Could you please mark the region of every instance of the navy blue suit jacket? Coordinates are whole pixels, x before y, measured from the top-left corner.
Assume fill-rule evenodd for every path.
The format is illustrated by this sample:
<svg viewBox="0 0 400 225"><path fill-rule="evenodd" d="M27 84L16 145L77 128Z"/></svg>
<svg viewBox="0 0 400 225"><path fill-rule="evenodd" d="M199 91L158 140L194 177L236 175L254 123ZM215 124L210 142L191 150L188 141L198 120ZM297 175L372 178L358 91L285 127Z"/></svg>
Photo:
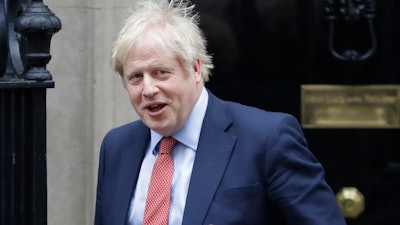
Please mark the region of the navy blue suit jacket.
<svg viewBox="0 0 400 225"><path fill-rule="evenodd" d="M307 144L297 120L288 114L268 112L259 109L221 100L209 93L209 102L203 124L190 182L183 219L183 225L198 225L202 224L225 225L231 224L250 225L264 224L317 225L344 225L345 221L336 203L333 192L324 180L324 170L307 148ZM140 120L109 131L103 141L100 154L95 220L95 225L125 225L132 195L134 191L141 165L150 136L150 131Z"/></svg>

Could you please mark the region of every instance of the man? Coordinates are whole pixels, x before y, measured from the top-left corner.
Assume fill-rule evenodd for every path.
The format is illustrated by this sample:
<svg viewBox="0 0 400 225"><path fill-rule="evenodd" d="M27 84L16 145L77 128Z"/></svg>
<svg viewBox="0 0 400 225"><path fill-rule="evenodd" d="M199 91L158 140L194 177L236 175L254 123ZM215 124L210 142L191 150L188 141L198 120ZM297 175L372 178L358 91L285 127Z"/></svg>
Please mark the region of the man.
<svg viewBox="0 0 400 225"><path fill-rule="evenodd" d="M178 0L157 2L147 1L141 2L126 22L119 35L113 50L113 67L120 74L134 109L141 119L110 131L103 140L100 156L95 221L95 225L180 224L190 225L205 224L223 225L235 224L341 225L345 223L331 190L325 181L323 169L310 152L296 118L286 114L269 112L235 103L220 100L203 86L213 66L201 31L198 26L198 17L189 4ZM174 141L170 144L173 153L164 153L166 139ZM162 157L169 157L173 165L158 164ZM170 174L160 179L159 173Z"/></svg>

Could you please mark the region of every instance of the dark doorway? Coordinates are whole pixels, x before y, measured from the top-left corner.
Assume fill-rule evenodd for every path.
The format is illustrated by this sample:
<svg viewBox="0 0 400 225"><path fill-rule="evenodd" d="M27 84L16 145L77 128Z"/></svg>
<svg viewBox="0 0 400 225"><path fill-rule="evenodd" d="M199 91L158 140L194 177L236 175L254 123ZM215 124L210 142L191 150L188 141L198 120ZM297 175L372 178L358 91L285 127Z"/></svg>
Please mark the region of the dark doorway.
<svg viewBox="0 0 400 225"><path fill-rule="evenodd" d="M316 0L193 0L201 16L201 25L209 42L208 50L214 55L215 69L207 87L218 96L227 100L232 100L272 111L280 111L289 113L300 119L301 115L300 88L302 84L326 84L337 85L400 84L400 15L397 11L400 7L400 1L392 0L367 1L357 0L350 1ZM347 218L348 225L396 225L400 219L400 143L400 129L371 129L349 128L345 129L331 128L317 129L305 128L304 132L309 143L310 148L325 167L327 179L335 192L344 187L355 187L365 196L365 211L355 218ZM350 2L364 10L369 10L376 40L376 49L364 60L356 60L364 53L368 52L373 44L368 23L361 19L344 18L336 23L334 47L336 51L348 57L347 60L336 57L329 48L329 37L330 33L329 20L340 4Z"/></svg>

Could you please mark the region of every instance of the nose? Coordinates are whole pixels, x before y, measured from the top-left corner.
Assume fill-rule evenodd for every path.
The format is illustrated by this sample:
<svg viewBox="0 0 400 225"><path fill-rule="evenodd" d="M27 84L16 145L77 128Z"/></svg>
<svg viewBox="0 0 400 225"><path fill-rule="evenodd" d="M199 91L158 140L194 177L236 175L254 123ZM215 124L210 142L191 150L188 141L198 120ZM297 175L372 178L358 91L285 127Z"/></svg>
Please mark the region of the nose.
<svg viewBox="0 0 400 225"><path fill-rule="evenodd" d="M152 97L157 94L159 90L157 84L156 80L151 76L149 75L144 75L143 80L143 88L142 95L147 98Z"/></svg>

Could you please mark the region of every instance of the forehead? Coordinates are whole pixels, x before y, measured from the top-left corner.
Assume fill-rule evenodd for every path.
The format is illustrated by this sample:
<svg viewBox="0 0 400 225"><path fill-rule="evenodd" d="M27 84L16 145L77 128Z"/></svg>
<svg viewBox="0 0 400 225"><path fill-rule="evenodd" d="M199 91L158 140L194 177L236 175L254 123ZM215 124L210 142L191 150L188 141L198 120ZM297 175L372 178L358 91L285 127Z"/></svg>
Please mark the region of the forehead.
<svg viewBox="0 0 400 225"><path fill-rule="evenodd" d="M161 47L157 48L156 46L136 46L132 47L128 54L126 61L124 62L124 66L137 66L144 65L151 66L149 65L156 66L162 64L166 64L166 63L170 64L177 60L175 56L168 49L162 48Z"/></svg>
<svg viewBox="0 0 400 225"><path fill-rule="evenodd" d="M161 47L146 45L136 45L131 48L128 54L128 56L123 64L124 70L124 74L127 75L133 72L150 69L168 69L174 71L179 70L183 70L182 65L176 56L173 55L169 49Z"/></svg>
<svg viewBox="0 0 400 225"><path fill-rule="evenodd" d="M130 49L128 53L127 58L131 60L137 60L155 58L167 58L165 59L175 58L175 57L171 50L163 46L159 46L146 44L141 44L139 45L135 45Z"/></svg>
<svg viewBox="0 0 400 225"><path fill-rule="evenodd" d="M131 67L150 66L152 67L157 66L167 66L166 64L169 64L169 66L183 67L182 61L177 55L173 48L173 44L168 42L168 39L164 37L162 33L160 33L160 29L150 29L149 31L145 32L141 38L136 40L127 53L125 60L123 63L124 71L128 73L127 69L128 70L134 69Z"/></svg>

